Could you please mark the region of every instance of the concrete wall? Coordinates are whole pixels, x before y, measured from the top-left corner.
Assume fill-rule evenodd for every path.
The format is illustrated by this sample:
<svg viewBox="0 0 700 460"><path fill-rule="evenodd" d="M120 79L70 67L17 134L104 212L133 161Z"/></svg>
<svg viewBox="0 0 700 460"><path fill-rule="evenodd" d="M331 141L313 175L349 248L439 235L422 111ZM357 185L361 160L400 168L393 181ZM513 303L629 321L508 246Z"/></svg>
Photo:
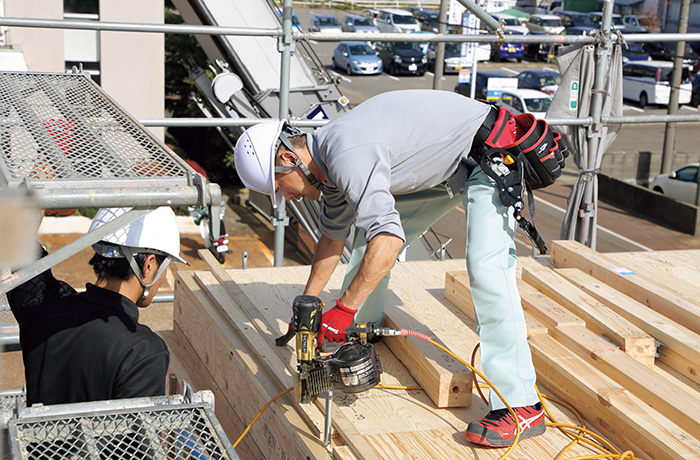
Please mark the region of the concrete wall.
<svg viewBox="0 0 700 460"><path fill-rule="evenodd" d="M607 152L603 157L601 168L601 172L609 176L614 177L620 180L633 183L644 186L648 185L654 177L660 173L662 156L661 152ZM672 170L677 169L687 164L700 161L700 153L696 152L675 152L673 161Z"/></svg>
<svg viewBox="0 0 700 460"><path fill-rule="evenodd" d="M676 201L669 198L660 193L654 192L645 187L632 184L600 174L599 179L599 198L612 204L637 213L651 220L671 228L691 235L700 236L700 226L698 221L700 217L700 207Z"/></svg>
<svg viewBox="0 0 700 460"><path fill-rule="evenodd" d="M29 71L58 72L64 72L64 66L63 31L58 29L18 28L13 26L7 31L6 42L15 49L22 49ZM63 0L4 0L5 16L12 17L47 19L63 19Z"/></svg>

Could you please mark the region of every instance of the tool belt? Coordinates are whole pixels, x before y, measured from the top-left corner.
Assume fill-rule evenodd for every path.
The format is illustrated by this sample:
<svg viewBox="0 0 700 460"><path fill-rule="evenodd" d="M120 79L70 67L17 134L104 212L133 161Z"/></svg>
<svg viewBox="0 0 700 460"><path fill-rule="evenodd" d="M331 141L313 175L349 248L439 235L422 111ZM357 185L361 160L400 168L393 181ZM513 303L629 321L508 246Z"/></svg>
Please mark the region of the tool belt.
<svg viewBox="0 0 700 460"><path fill-rule="evenodd" d="M537 248L541 254L545 254L547 249L534 225L535 213L532 190L545 187L552 184L561 175L567 153L560 134L552 130L544 120L539 120L529 113L516 116L510 111L502 107L491 106L489 112L473 139L472 148L468 157L461 160L458 169L446 184L448 193L452 197L465 184L475 167L479 165L485 173L495 181L499 190L499 197L505 206L514 208L514 217L520 227ZM528 205L533 223L528 222L522 215L524 190L528 190Z"/></svg>

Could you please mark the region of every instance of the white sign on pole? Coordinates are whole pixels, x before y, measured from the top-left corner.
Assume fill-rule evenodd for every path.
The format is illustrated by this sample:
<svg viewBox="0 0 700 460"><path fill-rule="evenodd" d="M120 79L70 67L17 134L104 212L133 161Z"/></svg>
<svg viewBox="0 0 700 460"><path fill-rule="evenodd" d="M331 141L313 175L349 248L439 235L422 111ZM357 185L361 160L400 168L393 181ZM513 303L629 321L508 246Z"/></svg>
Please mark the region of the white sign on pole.
<svg viewBox="0 0 700 460"><path fill-rule="evenodd" d="M462 43L460 63L462 67L470 67L475 59L476 43L471 42L467 43ZM474 15L470 13L462 15L462 33L468 35L473 35L477 33L480 22L480 20Z"/></svg>
<svg viewBox="0 0 700 460"><path fill-rule="evenodd" d="M513 90L518 88L518 82L517 78L489 78L487 84L487 100L491 101L499 99L501 94L504 90Z"/></svg>
<svg viewBox="0 0 700 460"><path fill-rule="evenodd" d="M467 10L464 6L456 0L450 0L447 19L448 25L458 25L462 24L462 19L463 13Z"/></svg>

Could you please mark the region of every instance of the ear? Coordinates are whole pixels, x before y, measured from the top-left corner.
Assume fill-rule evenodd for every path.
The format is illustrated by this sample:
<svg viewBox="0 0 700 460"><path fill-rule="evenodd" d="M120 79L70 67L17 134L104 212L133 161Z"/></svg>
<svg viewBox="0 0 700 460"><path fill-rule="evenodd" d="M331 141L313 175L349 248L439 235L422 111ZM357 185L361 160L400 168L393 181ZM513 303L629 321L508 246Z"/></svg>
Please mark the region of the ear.
<svg viewBox="0 0 700 460"><path fill-rule="evenodd" d="M297 160L298 159L296 154L289 150L284 149L280 152L279 156L283 166L290 166L296 164Z"/></svg>
<svg viewBox="0 0 700 460"><path fill-rule="evenodd" d="M142 278L145 282L150 282L155 280L152 279L157 271L159 266L155 254L148 254L145 259L143 266L141 270Z"/></svg>

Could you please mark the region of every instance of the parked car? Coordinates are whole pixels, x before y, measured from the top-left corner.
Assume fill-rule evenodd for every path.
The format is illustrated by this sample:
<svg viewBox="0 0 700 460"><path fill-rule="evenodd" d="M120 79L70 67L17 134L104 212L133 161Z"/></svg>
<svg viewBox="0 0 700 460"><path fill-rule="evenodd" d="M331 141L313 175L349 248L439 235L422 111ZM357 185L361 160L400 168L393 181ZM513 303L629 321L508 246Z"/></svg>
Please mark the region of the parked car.
<svg viewBox="0 0 700 460"><path fill-rule="evenodd" d="M527 24L527 28L530 33L541 32L539 33L554 34L559 34L565 29L562 25L561 20L558 16L546 14L534 14L529 17Z"/></svg>
<svg viewBox="0 0 700 460"><path fill-rule="evenodd" d="M652 60L672 61L676 54L675 50L676 46L676 42L646 42L641 45L649 55ZM685 43L685 50L683 54L683 63L695 67L698 65L699 57L695 50L691 47L689 43Z"/></svg>
<svg viewBox="0 0 700 460"><path fill-rule="evenodd" d="M373 9L365 9L361 14L361 16L366 17L372 20L375 24L376 26L376 18L379 13L379 10Z"/></svg>
<svg viewBox="0 0 700 460"><path fill-rule="evenodd" d="M399 9L385 9L378 12L380 13L376 16L375 21L380 32L391 33L404 33L417 31L421 30L420 25L414 16L410 12Z"/></svg>
<svg viewBox="0 0 700 460"><path fill-rule="evenodd" d="M376 48L385 70L392 75L404 73L421 76L427 71L427 58L420 48L418 43L414 42L378 42Z"/></svg>
<svg viewBox="0 0 700 460"><path fill-rule="evenodd" d="M668 61L649 60L643 61L631 62L623 65L623 97L637 102L642 108L649 104L658 104L667 105L670 97L670 80L673 67L673 63ZM691 101L692 85L690 78L690 67L683 67L679 96L679 104L687 104Z"/></svg>
<svg viewBox="0 0 700 460"><path fill-rule="evenodd" d="M509 78L509 76L502 72L477 72L475 80L475 99L480 99L492 103L497 102L498 98L492 98L490 101L487 94L488 86L488 80L491 78ZM459 83L454 87L454 92L458 93L464 96L469 97L471 93L471 83Z"/></svg>
<svg viewBox="0 0 700 460"><path fill-rule="evenodd" d="M539 60L550 61L556 57L558 53L559 45L551 43L527 43L525 45L524 54L525 58L537 61ZM548 35L546 32L531 32L530 35Z"/></svg>
<svg viewBox="0 0 700 460"><path fill-rule="evenodd" d="M503 30L506 32L514 31L515 32L519 32L523 34L527 34L529 32L528 29L516 16L505 13L492 13L491 16L502 24L503 24Z"/></svg>
<svg viewBox="0 0 700 460"><path fill-rule="evenodd" d="M552 96L557 90L561 80L561 77L558 71L552 70L528 70L520 72L517 76L518 84L518 89L531 89L539 91Z"/></svg>
<svg viewBox="0 0 700 460"><path fill-rule="evenodd" d="M462 59L461 57L462 43L452 42L445 42L443 73L455 73L462 69ZM429 43L427 54L428 60L428 68L434 71L437 52L437 43Z"/></svg>
<svg viewBox="0 0 700 460"><path fill-rule="evenodd" d="M367 17L361 16L351 15L347 15L344 19L341 25L342 32L348 32L353 33L357 32L362 33L378 33L379 31L373 20Z"/></svg>
<svg viewBox="0 0 700 460"><path fill-rule="evenodd" d="M297 17L296 13L292 13L292 29L298 32L302 32L301 24L298 17ZM278 15L281 22L282 16L282 12L278 10Z"/></svg>
<svg viewBox="0 0 700 460"><path fill-rule="evenodd" d="M420 24L420 29L424 31L436 33L438 32L439 20L439 11L418 9L418 10L413 11L413 15Z"/></svg>
<svg viewBox="0 0 700 460"><path fill-rule="evenodd" d="M517 89L515 90L504 90L501 94L497 104L511 110L514 114L531 113L538 118L544 118L552 100L552 97L539 91L530 89Z"/></svg>
<svg viewBox="0 0 700 460"><path fill-rule="evenodd" d="M620 30L620 32L624 33L628 33L628 32L622 20L622 16L616 13L612 13L612 29L616 30ZM602 20L602 12L593 12L589 13L595 24L597 28L600 29Z"/></svg>
<svg viewBox="0 0 700 460"><path fill-rule="evenodd" d="M348 75L357 74L370 75L375 74L379 74L383 72L383 64L377 52L366 42L356 41L345 41L338 44L333 53L332 59L334 67L345 70Z"/></svg>
<svg viewBox="0 0 700 460"><path fill-rule="evenodd" d="M521 62L524 56L524 44L517 42L518 37L524 35L520 32L512 30L506 30L504 36L507 41L509 42L500 44L495 43L491 43L491 47L490 60L492 61L499 62L505 59L514 59L518 62Z"/></svg>
<svg viewBox="0 0 700 460"><path fill-rule="evenodd" d="M636 42L624 42L621 47L622 57L623 63L635 61L644 61L652 59L642 46L642 45Z"/></svg>
<svg viewBox="0 0 700 460"><path fill-rule="evenodd" d="M678 201L695 204L697 192L697 184L698 164L694 163L685 166L668 174L661 174L655 177L650 186L652 190L663 194Z"/></svg>
<svg viewBox="0 0 700 460"><path fill-rule="evenodd" d="M342 31L341 26L337 19L333 15L323 14L318 14L316 15L312 15L310 19L309 32L334 33L341 33Z"/></svg>
<svg viewBox="0 0 700 460"><path fill-rule="evenodd" d="M622 16L622 22L625 28L626 33L646 33L647 29L641 24L641 22L637 16L633 14L627 15Z"/></svg>
<svg viewBox="0 0 700 460"><path fill-rule="evenodd" d="M599 28L592 19L589 14L580 12L572 11L558 10L551 13L560 18L562 26L566 29L573 27L581 28L583 30L598 30Z"/></svg>
<svg viewBox="0 0 700 460"><path fill-rule="evenodd" d="M695 107L700 106L700 75L696 74L692 74L691 77L692 91L690 104Z"/></svg>

